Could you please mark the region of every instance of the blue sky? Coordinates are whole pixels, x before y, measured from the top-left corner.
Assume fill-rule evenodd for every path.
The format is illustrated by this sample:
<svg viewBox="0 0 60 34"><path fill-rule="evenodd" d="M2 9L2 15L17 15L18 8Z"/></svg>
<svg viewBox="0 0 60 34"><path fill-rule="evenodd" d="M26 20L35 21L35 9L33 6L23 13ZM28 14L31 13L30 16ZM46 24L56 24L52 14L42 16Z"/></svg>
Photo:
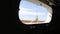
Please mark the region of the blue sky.
<svg viewBox="0 0 60 34"><path fill-rule="evenodd" d="M39 20L46 20L48 12L46 8L41 6L39 6L30 2L26 1L22 0L24 1L21 1L19 9L20 9L19 13L20 17L19 15L20 19L31 19L29 20L35 19L36 13L37 12Z"/></svg>

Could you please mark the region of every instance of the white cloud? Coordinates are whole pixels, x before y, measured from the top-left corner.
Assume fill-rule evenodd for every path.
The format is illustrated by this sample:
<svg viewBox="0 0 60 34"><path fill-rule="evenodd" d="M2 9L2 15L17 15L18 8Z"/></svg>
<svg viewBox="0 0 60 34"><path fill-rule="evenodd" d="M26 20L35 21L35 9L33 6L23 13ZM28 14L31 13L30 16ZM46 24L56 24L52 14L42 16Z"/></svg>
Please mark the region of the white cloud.
<svg viewBox="0 0 60 34"><path fill-rule="evenodd" d="M19 13L19 15L36 15L36 14L36 12L26 11L28 10L23 11L25 10L20 10ZM37 14L40 15L45 15L45 13L40 12L38 13Z"/></svg>
<svg viewBox="0 0 60 34"><path fill-rule="evenodd" d="M33 9L25 8L19 8L22 10L31 10Z"/></svg>
<svg viewBox="0 0 60 34"><path fill-rule="evenodd" d="M31 8L28 8L18 7L22 10L36 10L36 8L35 7Z"/></svg>

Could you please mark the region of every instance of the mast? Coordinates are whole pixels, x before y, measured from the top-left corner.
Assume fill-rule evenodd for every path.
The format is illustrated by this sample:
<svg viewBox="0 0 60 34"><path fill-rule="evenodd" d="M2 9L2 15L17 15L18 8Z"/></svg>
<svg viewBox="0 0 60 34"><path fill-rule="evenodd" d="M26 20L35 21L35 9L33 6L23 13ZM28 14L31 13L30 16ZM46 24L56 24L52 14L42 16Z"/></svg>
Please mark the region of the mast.
<svg viewBox="0 0 60 34"><path fill-rule="evenodd" d="M38 12L36 10L36 15L35 22L38 23Z"/></svg>
<svg viewBox="0 0 60 34"><path fill-rule="evenodd" d="M38 20L38 15L36 15L36 20L35 20L37 24Z"/></svg>
<svg viewBox="0 0 60 34"><path fill-rule="evenodd" d="M36 15L35 20L34 20L30 23L37 23L38 25L38 11L36 9Z"/></svg>

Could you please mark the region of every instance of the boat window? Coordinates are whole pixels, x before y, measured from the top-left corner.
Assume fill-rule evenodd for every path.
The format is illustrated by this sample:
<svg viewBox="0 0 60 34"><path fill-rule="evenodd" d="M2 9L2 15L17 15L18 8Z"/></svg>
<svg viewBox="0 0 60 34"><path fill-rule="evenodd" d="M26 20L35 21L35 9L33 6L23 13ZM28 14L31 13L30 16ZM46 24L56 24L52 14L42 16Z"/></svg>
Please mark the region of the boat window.
<svg viewBox="0 0 60 34"><path fill-rule="evenodd" d="M36 4L37 3L30 2L26 0L21 0L19 7L19 9L20 9L18 14L19 16L20 21L24 24L28 25L33 24L41 24L50 23L52 16L52 12L51 14L52 11L50 7L46 7L42 5L44 4L40 5Z"/></svg>

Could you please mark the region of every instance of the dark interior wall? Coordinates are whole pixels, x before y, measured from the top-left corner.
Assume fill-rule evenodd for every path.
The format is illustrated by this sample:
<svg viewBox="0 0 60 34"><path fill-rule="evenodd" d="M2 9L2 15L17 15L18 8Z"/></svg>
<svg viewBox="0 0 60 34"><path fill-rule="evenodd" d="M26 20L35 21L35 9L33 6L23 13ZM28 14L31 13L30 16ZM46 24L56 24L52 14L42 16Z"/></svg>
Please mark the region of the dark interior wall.
<svg viewBox="0 0 60 34"><path fill-rule="evenodd" d="M50 25L48 26L45 25L47 24L40 25L31 25L29 26L22 24L18 17L18 13L20 0L15 0L13 1L12 2L12 6L13 12L12 16L16 17L13 19L15 20L14 23L16 23L16 34L19 33L23 32L26 33L32 32L39 33L37 32L41 33L45 33L49 32L50 33L59 31L59 27L60 23L59 25L60 21L59 22L60 19L60 15L59 17L60 13L59 10L60 12L60 6L52 6L53 10L53 15L52 20L50 24L48 24L46 25ZM33 28L32 29L32 27L33 27Z"/></svg>
<svg viewBox="0 0 60 34"><path fill-rule="evenodd" d="M47 4L48 6L50 1L51 2L57 6L60 6L60 0L47 0L49 1L45 0L46 1L42 0L38 0L41 1L42 1L42 2Z"/></svg>
<svg viewBox="0 0 60 34"><path fill-rule="evenodd" d="M60 29L59 27L60 25L59 26L60 20L60 15L59 17L60 11L59 13L60 9L60 6L52 6L53 10L53 14L52 21L51 22L48 30L52 33L54 32L58 32Z"/></svg>

